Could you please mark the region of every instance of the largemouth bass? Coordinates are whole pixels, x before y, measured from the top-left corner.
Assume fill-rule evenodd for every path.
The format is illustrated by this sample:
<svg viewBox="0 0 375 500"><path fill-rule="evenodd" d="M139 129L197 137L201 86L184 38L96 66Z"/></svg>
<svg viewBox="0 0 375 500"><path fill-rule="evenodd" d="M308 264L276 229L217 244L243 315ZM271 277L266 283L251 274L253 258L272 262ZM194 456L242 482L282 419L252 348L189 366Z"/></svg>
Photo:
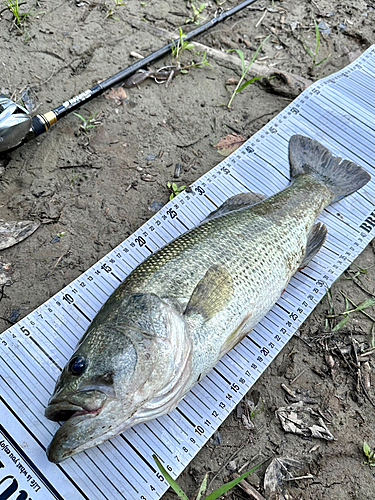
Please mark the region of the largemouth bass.
<svg viewBox="0 0 375 500"><path fill-rule="evenodd" d="M48 460L57 463L115 436L131 426L153 419L171 411L198 380L211 370L221 357L245 337L277 301L293 275L316 255L324 243L327 232L326 225L314 221L326 206L358 190L370 180L369 174L352 162L334 156L317 141L295 134L288 145L292 180L289 187L263 201L253 193L244 193L229 199L196 228L178 238L147 259L129 275L103 306L82 338L60 376L46 410L46 418L65 422L56 433L48 449Z"/></svg>

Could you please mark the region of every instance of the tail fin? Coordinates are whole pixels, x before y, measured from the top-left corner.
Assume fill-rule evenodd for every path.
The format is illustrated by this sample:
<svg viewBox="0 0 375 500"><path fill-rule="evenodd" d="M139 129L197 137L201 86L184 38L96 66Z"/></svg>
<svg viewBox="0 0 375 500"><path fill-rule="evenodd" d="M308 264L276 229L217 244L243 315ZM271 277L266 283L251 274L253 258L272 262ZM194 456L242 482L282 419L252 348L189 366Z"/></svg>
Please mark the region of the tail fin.
<svg viewBox="0 0 375 500"><path fill-rule="evenodd" d="M329 188L335 196L333 201L337 201L353 193L365 185L372 178L363 168L348 160L342 160L342 158L333 156L328 149L315 140L299 135L294 135L290 138L289 147L289 158L292 178L301 174L309 174Z"/></svg>

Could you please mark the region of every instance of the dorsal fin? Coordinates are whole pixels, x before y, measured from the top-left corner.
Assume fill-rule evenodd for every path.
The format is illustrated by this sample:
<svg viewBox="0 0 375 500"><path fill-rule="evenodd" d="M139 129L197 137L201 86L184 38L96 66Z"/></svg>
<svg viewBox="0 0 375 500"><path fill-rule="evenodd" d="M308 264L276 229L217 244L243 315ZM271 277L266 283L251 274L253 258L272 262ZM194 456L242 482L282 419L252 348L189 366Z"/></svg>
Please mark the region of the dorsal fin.
<svg viewBox="0 0 375 500"><path fill-rule="evenodd" d="M222 216L231 212L247 208L252 206L262 201L267 198L265 195L257 193L251 192L246 193L241 193L232 197L228 199L216 210L210 214L208 216L203 222Z"/></svg>
<svg viewBox="0 0 375 500"><path fill-rule="evenodd" d="M189 316L194 315L200 315L205 322L210 319L227 305L232 295L233 282L229 272L225 270L225 268L219 265L211 266L195 288L185 311L185 315Z"/></svg>

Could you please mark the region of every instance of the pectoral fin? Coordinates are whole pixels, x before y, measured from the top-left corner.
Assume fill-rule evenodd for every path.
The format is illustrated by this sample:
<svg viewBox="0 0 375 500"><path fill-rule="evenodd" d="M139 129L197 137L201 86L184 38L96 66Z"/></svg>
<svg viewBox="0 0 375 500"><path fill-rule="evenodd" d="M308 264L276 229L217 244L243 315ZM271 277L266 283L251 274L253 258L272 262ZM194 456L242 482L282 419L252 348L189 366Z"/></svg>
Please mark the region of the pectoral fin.
<svg viewBox="0 0 375 500"><path fill-rule="evenodd" d="M267 198L265 195L257 193L251 192L241 193L232 197L228 199L216 210L209 215L203 222L225 215L231 212L239 210L250 207L262 201Z"/></svg>
<svg viewBox="0 0 375 500"><path fill-rule="evenodd" d="M308 236L306 249L304 257L300 265L299 269L302 269L307 266L310 261L315 257L320 250L324 243L326 239L327 233L327 228L325 224L321 223L316 223L312 228Z"/></svg>
<svg viewBox="0 0 375 500"><path fill-rule="evenodd" d="M251 320L252 316L252 312L249 312L243 319L237 328L229 335L224 343L221 347L220 352L220 357L227 353L241 341L246 336L252 331L254 324Z"/></svg>
<svg viewBox="0 0 375 500"><path fill-rule="evenodd" d="M186 309L185 315L201 315L204 321L207 321L215 315L226 306L232 296L233 282L229 273L221 265L214 265L208 269L208 270L204 276L199 282L193 292Z"/></svg>

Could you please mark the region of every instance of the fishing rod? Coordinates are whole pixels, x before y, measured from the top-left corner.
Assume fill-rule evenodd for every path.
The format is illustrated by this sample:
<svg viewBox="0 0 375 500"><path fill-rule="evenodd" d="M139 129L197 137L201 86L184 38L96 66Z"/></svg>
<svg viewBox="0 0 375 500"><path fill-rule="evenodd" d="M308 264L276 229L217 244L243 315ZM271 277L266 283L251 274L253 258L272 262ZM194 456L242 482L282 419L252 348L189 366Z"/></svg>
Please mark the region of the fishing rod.
<svg viewBox="0 0 375 500"><path fill-rule="evenodd" d="M0 153L9 151L23 144L48 131L51 126L63 117L100 95L107 90L121 83L137 71L160 59L167 54L171 52L171 48L177 44L180 39L176 39L143 59L133 64L102 82L90 88L66 101L59 106L43 114L39 114L32 117L28 111L22 106L13 101L0 93ZM206 23L193 30L186 34L186 39L190 40L245 8L258 0L247 0L229 10L219 14Z"/></svg>

